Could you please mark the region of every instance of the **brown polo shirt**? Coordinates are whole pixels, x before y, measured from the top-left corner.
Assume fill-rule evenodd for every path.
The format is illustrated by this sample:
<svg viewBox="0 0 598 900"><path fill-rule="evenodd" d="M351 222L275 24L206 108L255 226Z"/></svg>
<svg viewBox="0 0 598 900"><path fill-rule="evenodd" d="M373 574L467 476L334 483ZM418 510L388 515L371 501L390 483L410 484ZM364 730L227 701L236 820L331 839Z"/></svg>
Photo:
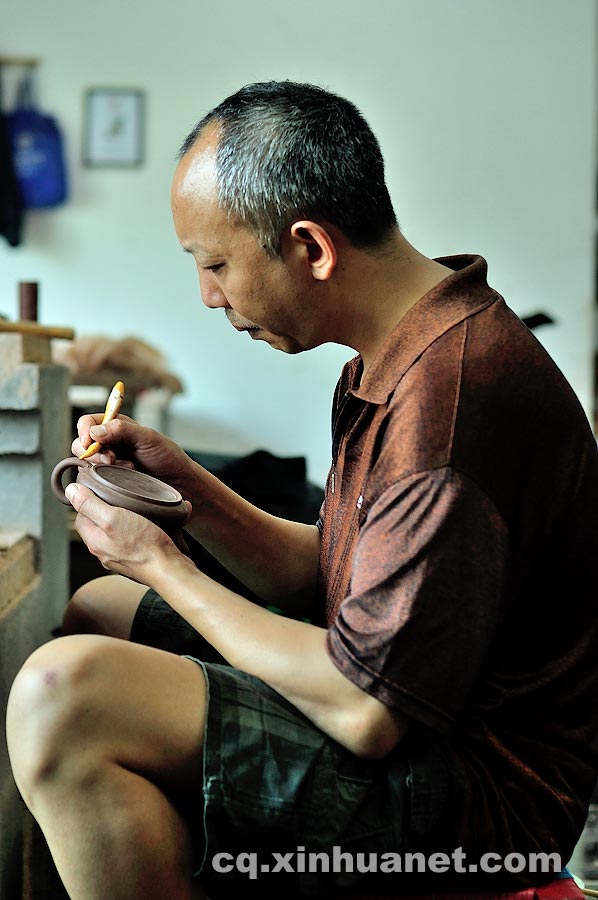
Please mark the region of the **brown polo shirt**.
<svg viewBox="0 0 598 900"><path fill-rule="evenodd" d="M455 814L464 841L478 839L489 850L538 848L560 852L565 863L582 826L596 775L597 649L596 580L598 573L598 459L594 437L575 394L541 345L486 281L486 262L480 257L461 256L438 260L455 271L409 310L382 346L362 381L360 356L346 364L334 398L333 461L321 517L320 590L328 627L328 649L333 662L352 682L421 726L446 736L465 785L463 805Z"/></svg>

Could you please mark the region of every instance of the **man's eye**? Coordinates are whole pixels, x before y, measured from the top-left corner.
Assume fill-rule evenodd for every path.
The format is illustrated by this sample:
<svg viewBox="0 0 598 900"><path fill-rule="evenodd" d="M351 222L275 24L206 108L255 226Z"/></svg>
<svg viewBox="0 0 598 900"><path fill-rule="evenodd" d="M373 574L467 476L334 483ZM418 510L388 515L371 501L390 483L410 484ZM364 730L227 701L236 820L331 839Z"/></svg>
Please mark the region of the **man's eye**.
<svg viewBox="0 0 598 900"><path fill-rule="evenodd" d="M201 267L205 270L213 272L220 270L223 266L225 264L222 263Z"/></svg>

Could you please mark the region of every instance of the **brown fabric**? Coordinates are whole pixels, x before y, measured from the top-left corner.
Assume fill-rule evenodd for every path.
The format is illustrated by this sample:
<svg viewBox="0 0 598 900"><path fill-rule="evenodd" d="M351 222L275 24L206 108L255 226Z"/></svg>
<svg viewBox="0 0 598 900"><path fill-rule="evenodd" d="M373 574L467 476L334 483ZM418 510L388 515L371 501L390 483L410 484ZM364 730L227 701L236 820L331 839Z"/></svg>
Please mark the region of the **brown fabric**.
<svg viewBox="0 0 598 900"><path fill-rule="evenodd" d="M559 852L566 863L581 830L596 777L597 676L596 563L598 559L598 454L590 426L570 386L534 336L486 283L486 262L478 256L438 260L456 270L414 306L388 338L362 381L359 356L345 366L335 397L332 466L321 516L320 592L328 626L328 650L336 666L353 682L421 725L449 734L455 755L455 778L463 783L463 805L455 811L455 837L472 850Z"/></svg>

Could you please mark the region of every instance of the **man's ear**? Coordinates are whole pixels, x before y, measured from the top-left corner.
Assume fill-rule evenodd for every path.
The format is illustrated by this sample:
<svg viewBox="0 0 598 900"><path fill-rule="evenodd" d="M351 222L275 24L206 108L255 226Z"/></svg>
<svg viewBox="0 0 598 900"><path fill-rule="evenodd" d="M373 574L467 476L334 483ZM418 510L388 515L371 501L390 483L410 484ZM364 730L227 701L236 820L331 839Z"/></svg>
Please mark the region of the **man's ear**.
<svg viewBox="0 0 598 900"><path fill-rule="evenodd" d="M290 235L296 247L304 253L314 279L322 281L328 280L332 275L337 263L337 253L334 241L329 232L319 224L309 220L302 220L294 223L290 229Z"/></svg>

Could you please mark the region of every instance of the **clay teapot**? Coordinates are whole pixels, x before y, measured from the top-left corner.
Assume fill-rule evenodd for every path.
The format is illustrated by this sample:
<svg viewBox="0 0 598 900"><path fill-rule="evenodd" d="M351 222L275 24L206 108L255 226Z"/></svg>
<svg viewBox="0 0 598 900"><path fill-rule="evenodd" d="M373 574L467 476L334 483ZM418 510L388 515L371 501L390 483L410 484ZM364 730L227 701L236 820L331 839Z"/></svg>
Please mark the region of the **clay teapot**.
<svg viewBox="0 0 598 900"><path fill-rule="evenodd" d="M127 509L143 516L170 533L181 527L187 518L187 507L180 493L165 483L149 475L120 466L94 463L74 457L70 457L58 462L51 475L51 488L58 499L66 505L70 505L62 485L62 475L67 469L78 467L77 482L87 487L101 499L110 505Z"/></svg>

